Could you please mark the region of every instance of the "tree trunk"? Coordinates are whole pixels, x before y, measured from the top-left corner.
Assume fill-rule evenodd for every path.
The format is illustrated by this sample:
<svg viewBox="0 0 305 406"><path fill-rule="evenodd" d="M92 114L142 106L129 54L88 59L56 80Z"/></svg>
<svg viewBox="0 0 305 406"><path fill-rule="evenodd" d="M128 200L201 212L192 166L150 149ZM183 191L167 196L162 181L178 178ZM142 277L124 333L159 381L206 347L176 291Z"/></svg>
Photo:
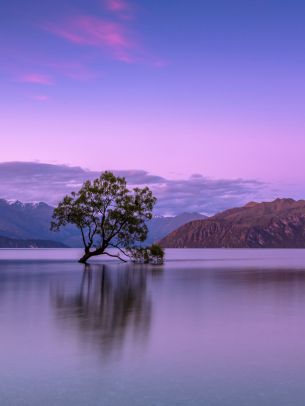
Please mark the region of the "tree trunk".
<svg viewBox="0 0 305 406"><path fill-rule="evenodd" d="M85 254L79 259L79 263L81 263L86 264L88 259L92 256L89 254Z"/></svg>
<svg viewBox="0 0 305 406"><path fill-rule="evenodd" d="M90 250L85 250L85 252L83 256L79 259L79 263L81 263L86 264L88 260L89 259L93 256L95 256L103 254L104 250L100 249L97 249L97 250L90 252Z"/></svg>

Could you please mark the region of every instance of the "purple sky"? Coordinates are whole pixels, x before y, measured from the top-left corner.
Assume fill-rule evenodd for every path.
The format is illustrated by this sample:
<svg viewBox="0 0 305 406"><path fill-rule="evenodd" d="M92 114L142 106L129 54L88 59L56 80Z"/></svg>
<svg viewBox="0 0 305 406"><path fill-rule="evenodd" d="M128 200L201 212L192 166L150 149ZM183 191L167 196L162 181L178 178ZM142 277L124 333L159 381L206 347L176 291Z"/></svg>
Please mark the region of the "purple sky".
<svg viewBox="0 0 305 406"><path fill-rule="evenodd" d="M0 131L1 137L0 162L17 161L39 162L82 167L92 171L108 169L125 170L142 170L170 181L187 180L196 173L212 181L241 179L266 183L264 194L255 187L242 201L254 196L261 200L276 195L300 198L304 196L305 106L305 59L304 36L305 3L301 1L223 0L214 1L196 0L44 0L12 0L1 5L0 48Z"/></svg>

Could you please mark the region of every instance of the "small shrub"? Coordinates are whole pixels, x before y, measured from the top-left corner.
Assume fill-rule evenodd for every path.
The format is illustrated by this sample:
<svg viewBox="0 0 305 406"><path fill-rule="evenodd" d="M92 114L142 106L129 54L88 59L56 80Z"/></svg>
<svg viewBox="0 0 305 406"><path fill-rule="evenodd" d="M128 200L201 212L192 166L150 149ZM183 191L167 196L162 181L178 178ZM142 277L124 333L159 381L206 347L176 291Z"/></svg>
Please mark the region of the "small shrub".
<svg viewBox="0 0 305 406"><path fill-rule="evenodd" d="M158 244L154 244L149 247L149 252L150 262L154 264L162 264L164 261L164 256L165 254L163 248Z"/></svg>
<svg viewBox="0 0 305 406"><path fill-rule="evenodd" d="M134 263L149 264L147 263L156 264L163 264L164 260L164 256L165 254L163 249L160 245L156 244L154 244L149 247L133 247L128 249L129 256Z"/></svg>

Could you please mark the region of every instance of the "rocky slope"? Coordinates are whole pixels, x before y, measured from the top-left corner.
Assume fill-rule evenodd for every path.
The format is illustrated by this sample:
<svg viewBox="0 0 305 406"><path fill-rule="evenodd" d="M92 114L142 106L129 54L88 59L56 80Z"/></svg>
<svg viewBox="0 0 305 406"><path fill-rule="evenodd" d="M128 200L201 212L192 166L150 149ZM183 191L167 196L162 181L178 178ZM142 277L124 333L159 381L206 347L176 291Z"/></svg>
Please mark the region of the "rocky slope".
<svg viewBox="0 0 305 406"><path fill-rule="evenodd" d="M249 203L243 207L227 210L214 216L204 220L193 221L179 228L160 241L162 246L168 248L242 248L305 248L305 200L296 201L292 199L277 199L272 202L257 203L253 202Z"/></svg>

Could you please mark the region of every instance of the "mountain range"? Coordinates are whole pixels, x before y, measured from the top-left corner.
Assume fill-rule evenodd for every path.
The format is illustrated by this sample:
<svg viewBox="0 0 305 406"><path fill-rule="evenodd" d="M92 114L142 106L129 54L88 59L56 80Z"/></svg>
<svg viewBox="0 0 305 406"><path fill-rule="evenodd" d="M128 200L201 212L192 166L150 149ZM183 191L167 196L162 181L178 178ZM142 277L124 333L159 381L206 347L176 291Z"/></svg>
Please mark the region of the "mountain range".
<svg viewBox="0 0 305 406"><path fill-rule="evenodd" d="M30 239L17 239L0 236L0 248L66 248L68 247L64 244L60 242L48 240Z"/></svg>
<svg viewBox="0 0 305 406"><path fill-rule="evenodd" d="M0 198L0 236L3 237L0 241L0 247L18 247L18 243L23 248L25 243L29 246L34 245L33 240L42 247L44 243L47 247L55 243L63 244L70 247L82 247L82 243L79 232L76 227L70 226L65 227L59 232L50 231L50 223L54 207L42 202L33 204L34 203L9 202ZM156 217L148 222L149 233L145 243L150 244L166 236L166 235L187 222L197 219L202 219L206 217L196 213L183 213L174 217ZM14 240L16 241L4 241L4 237ZM23 240L32 240L27 243ZM39 242L36 240L45 240Z"/></svg>
<svg viewBox="0 0 305 406"><path fill-rule="evenodd" d="M172 232L160 241L161 246L168 248L305 248L305 200L296 201L292 199L276 199L275 201L259 203L253 202L239 208L230 209L203 220L192 221Z"/></svg>
<svg viewBox="0 0 305 406"><path fill-rule="evenodd" d="M230 209L208 218L198 213L183 213L174 217L155 217L148 223L149 233L145 244L150 244L159 240L163 247L170 248L275 248L305 248L305 200L296 201L292 199L276 199L275 201L259 203L251 202L242 207ZM51 247L81 247L82 243L78 230L72 226L67 226L57 233L50 231L50 222L54 207L42 202L34 204L30 203L10 202L3 199L0 202L0 247L4 248Z"/></svg>

